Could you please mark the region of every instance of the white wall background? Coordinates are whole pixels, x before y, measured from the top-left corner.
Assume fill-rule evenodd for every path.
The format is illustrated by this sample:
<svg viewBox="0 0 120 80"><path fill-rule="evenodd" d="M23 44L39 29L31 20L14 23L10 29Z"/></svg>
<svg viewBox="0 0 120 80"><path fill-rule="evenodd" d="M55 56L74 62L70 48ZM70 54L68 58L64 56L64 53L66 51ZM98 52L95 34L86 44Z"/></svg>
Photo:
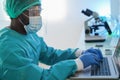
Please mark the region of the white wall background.
<svg viewBox="0 0 120 80"><path fill-rule="evenodd" d="M45 38L48 45L53 46L57 48L61 48L64 49L68 47L75 48L79 40L81 41L78 43L83 43L83 37L80 38L80 36L84 36L80 34L84 31L82 31L84 27L84 25L83 25L85 20L89 18L87 17L81 13L81 10L88 8L99 13L101 15L106 15L110 16L110 0L42 0L43 8L43 12L44 24L47 30L45 34ZM82 45L81 46L82 48Z"/></svg>
<svg viewBox="0 0 120 80"><path fill-rule="evenodd" d="M120 0L111 0L111 1L110 5L111 3L110 9L111 7L111 13L113 14L111 14L113 18L118 18L119 17L120 19Z"/></svg>
<svg viewBox="0 0 120 80"><path fill-rule="evenodd" d="M10 22L9 18L5 12L4 9L3 4L3 0L1 0L0 3L0 29L10 24Z"/></svg>

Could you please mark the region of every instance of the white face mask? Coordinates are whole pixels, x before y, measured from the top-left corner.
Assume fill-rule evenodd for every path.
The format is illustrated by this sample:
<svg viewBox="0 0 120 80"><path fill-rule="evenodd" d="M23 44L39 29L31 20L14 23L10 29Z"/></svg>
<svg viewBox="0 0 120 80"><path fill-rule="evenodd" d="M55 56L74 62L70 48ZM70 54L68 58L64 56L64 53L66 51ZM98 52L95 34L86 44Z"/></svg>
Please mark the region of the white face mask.
<svg viewBox="0 0 120 80"><path fill-rule="evenodd" d="M32 16L30 17L29 18L29 24L24 26L25 29L28 35L30 33L35 33L41 29L42 25L42 20L41 16Z"/></svg>

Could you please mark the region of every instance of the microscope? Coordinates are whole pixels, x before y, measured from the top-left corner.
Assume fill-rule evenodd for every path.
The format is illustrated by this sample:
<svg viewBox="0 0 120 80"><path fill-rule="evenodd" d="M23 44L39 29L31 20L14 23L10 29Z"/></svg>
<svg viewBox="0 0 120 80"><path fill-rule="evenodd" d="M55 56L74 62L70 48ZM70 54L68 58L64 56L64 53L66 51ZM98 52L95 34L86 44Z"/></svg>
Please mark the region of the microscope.
<svg viewBox="0 0 120 80"><path fill-rule="evenodd" d="M107 22L108 21L105 21L100 18L98 13L90 10L91 9L86 9L86 11L82 10L82 13L87 16L91 18L87 19L84 23L85 31L85 42L101 42L105 41L105 37L104 37L100 35L99 34L99 33L95 31L99 30L99 27L103 27L107 30L108 34L112 34L112 32ZM88 24L90 20L91 22L92 19L94 19L94 24L90 25ZM93 17L90 17L91 16Z"/></svg>

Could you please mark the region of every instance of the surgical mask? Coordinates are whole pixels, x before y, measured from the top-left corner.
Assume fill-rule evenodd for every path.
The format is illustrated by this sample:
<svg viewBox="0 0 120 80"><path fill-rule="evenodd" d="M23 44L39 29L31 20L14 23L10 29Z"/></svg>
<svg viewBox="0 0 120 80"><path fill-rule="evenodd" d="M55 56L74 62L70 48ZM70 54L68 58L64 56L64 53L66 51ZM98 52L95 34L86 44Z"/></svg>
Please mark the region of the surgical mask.
<svg viewBox="0 0 120 80"><path fill-rule="evenodd" d="M24 26L25 29L28 35L30 33L35 33L39 31L41 29L42 25L42 20L41 16L33 16L29 17L29 24Z"/></svg>

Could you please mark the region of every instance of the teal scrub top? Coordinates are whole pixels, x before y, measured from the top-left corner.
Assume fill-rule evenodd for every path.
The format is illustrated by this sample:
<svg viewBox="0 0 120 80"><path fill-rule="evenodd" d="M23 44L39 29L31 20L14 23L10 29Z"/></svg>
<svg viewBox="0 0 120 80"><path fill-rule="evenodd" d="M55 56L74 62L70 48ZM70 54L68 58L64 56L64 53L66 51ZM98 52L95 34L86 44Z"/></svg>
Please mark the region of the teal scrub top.
<svg viewBox="0 0 120 80"><path fill-rule="evenodd" d="M69 48L65 50L55 49L52 47L47 46L42 37L37 36L37 34L32 34L24 35L20 34L15 31L8 28L3 28L5 29L0 30L0 80L64 80L70 76L70 75L74 74L77 69L76 63L75 63L74 59L76 58L74 53L78 49L71 49ZM44 64L51 65L50 69L44 69L38 66L38 64L39 62L46 63Z"/></svg>

